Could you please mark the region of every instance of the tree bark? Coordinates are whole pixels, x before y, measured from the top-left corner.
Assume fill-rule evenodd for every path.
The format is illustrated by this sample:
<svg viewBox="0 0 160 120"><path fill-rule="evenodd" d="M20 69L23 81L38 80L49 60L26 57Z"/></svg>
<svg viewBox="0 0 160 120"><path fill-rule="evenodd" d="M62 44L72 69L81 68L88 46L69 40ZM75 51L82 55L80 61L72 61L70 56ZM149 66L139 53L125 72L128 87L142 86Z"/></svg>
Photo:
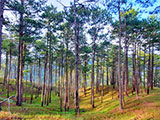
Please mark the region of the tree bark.
<svg viewBox="0 0 160 120"><path fill-rule="evenodd" d="M8 71L8 50L6 53L6 58L5 69L4 78L2 90L3 92L5 87L6 87L7 83Z"/></svg>
<svg viewBox="0 0 160 120"><path fill-rule="evenodd" d="M62 113L62 90L63 78L63 58L62 56L61 66L62 64L61 68L61 72L60 83L60 110Z"/></svg>
<svg viewBox="0 0 160 120"><path fill-rule="evenodd" d="M146 92L145 85L145 66L146 62L146 58L145 54L146 56L145 51L144 49L144 60L143 64L144 62L143 66L144 70L144 75L143 73L144 77L143 84L144 94Z"/></svg>
<svg viewBox="0 0 160 120"><path fill-rule="evenodd" d="M20 19L19 34L19 46L18 61L18 66L17 70L18 68L17 73L18 71L17 76L17 100L16 104L19 106L23 105L22 104L23 98L23 80L22 82L23 76L23 49L24 51L23 46L23 25L24 27L23 22L24 24L23 20L24 22L23 14L25 13L21 12L20 13ZM24 0L21 0L21 6L24 7Z"/></svg>
<svg viewBox="0 0 160 120"><path fill-rule="evenodd" d="M84 94L86 98L86 93L87 81L87 74L85 70L84 75ZM87 61L85 61L85 69L87 66Z"/></svg>
<svg viewBox="0 0 160 120"><path fill-rule="evenodd" d="M38 75L39 79L38 88L38 97L40 93L41 83L41 59L39 57L39 63L38 61L39 67L39 71Z"/></svg>
<svg viewBox="0 0 160 120"><path fill-rule="evenodd" d="M120 104L119 102L120 106L120 110L124 109L123 108L122 95L123 92L122 87L123 80L122 82L121 75L121 42L122 28L121 15L120 16L121 10L120 11L121 5L120 1L121 2L120 0L119 0L118 3L118 7L119 21L119 30L120 28L119 37L119 44L118 59L118 74L119 88L119 98Z"/></svg>
<svg viewBox="0 0 160 120"><path fill-rule="evenodd" d="M42 86L42 90L41 101L41 105L42 107L44 103L43 102L45 92L46 86L46 77L47 69L48 55L48 50L45 55L44 68L44 80Z"/></svg>
<svg viewBox="0 0 160 120"><path fill-rule="evenodd" d="M152 42L152 56L151 69L151 90L153 90L153 80L154 68L154 46Z"/></svg>
<svg viewBox="0 0 160 120"><path fill-rule="evenodd" d="M1 57L2 51L1 53L2 40L2 32L4 17L3 19L4 9L4 5L6 0L1 0L0 5L0 71L1 69Z"/></svg>
<svg viewBox="0 0 160 120"><path fill-rule="evenodd" d="M97 56L97 64L96 77L96 95L99 91L99 58Z"/></svg>
<svg viewBox="0 0 160 120"><path fill-rule="evenodd" d="M33 81L32 68L32 64L30 67L30 82L31 86L30 90L31 94L30 104L32 104L33 98Z"/></svg>
<svg viewBox="0 0 160 120"><path fill-rule="evenodd" d="M151 56L150 53L151 49L150 51L150 44L149 47L149 56L148 63L148 67L147 80L147 93L149 96L149 91L150 85L151 81L150 83L151 79L151 72L150 74L151 70L150 72L151 65L150 67Z"/></svg>
<svg viewBox="0 0 160 120"><path fill-rule="evenodd" d="M10 57L9 70L8 76L7 81L8 79L7 92L7 98L9 98L9 83L11 78L11 74L12 62L12 47L10 45Z"/></svg>
<svg viewBox="0 0 160 120"><path fill-rule="evenodd" d="M68 92L68 52L67 54L68 50L68 43L66 43L67 48L66 51L66 58L65 63L66 61L65 66L65 75L66 73L65 78L66 76L65 85L65 92L64 105L64 110L65 112L69 110L69 108L67 108L68 100L69 99Z"/></svg>
<svg viewBox="0 0 160 120"><path fill-rule="evenodd" d="M91 84L91 100L92 108L96 107L94 105L94 86L95 76L94 71L95 73L95 67L94 69L95 65L94 66L95 58L95 48L96 50L95 41L97 39L94 39L92 50L92 71Z"/></svg>
<svg viewBox="0 0 160 120"><path fill-rule="evenodd" d="M78 68L79 64L79 42L78 38L77 23L77 12L76 8L77 10L76 6L77 0L74 0L74 28L75 34L74 38L75 46L75 73L76 71L75 76L75 94L74 92L75 96L75 111L78 116L80 112L79 107L79 91L78 93L79 87L78 85L79 81L79 72Z"/></svg>

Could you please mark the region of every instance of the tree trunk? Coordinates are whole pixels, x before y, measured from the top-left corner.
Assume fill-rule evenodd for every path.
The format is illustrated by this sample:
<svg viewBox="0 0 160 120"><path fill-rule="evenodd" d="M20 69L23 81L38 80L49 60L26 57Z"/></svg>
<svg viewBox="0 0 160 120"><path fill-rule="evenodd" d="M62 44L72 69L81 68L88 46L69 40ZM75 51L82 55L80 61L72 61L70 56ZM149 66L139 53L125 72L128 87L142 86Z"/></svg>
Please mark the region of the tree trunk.
<svg viewBox="0 0 160 120"><path fill-rule="evenodd" d="M101 103L103 103L104 90L104 71L103 60L101 60L101 64L102 62L101 67L101 79L102 83L101 94Z"/></svg>
<svg viewBox="0 0 160 120"><path fill-rule="evenodd" d="M24 51L23 46L23 14L25 13L21 12L20 13L20 20L19 35L19 46L18 61L18 68L17 73L18 71L17 76L17 100L16 104L19 106L23 105L22 104L23 98L23 80L22 82L23 76L23 49ZM24 5L24 0L21 0L21 4L23 8Z"/></svg>
<svg viewBox="0 0 160 120"><path fill-rule="evenodd" d="M136 47L135 46L137 45L134 45L134 50L133 51L132 58L133 70L132 83L132 95L135 90L136 88L136 49L135 51Z"/></svg>
<svg viewBox="0 0 160 120"><path fill-rule="evenodd" d="M99 58L97 56L97 64L96 77L96 95L99 91Z"/></svg>
<svg viewBox="0 0 160 120"><path fill-rule="evenodd" d="M62 90L63 78L63 58L62 56L61 66L62 64L61 68L61 72L60 83L60 110L62 113Z"/></svg>
<svg viewBox="0 0 160 120"><path fill-rule="evenodd" d="M106 80L106 84L108 87L109 83L109 69L107 65L106 68L106 73L107 71Z"/></svg>
<svg viewBox="0 0 160 120"><path fill-rule="evenodd" d="M4 78L2 90L3 92L5 87L6 87L7 83L8 71L8 50L6 53L6 60L5 69Z"/></svg>
<svg viewBox="0 0 160 120"><path fill-rule="evenodd" d="M72 66L72 62L71 60L70 73L70 86L69 84L70 88L71 97L73 95L74 96L72 92L73 92L73 81L72 76L73 70Z"/></svg>
<svg viewBox="0 0 160 120"><path fill-rule="evenodd" d="M146 57L145 54L146 56L145 51L144 49L144 66L143 64L144 71L144 75L143 73L144 77L143 84L144 94L146 92L145 85L145 69L146 59L145 61Z"/></svg>
<svg viewBox="0 0 160 120"><path fill-rule="evenodd" d="M152 42L152 56L151 69L151 79L150 77L151 83L151 90L153 90L153 80L154 68L154 46Z"/></svg>
<svg viewBox="0 0 160 120"><path fill-rule="evenodd" d="M66 61L65 66L65 75L66 73L65 78L66 76L65 83L65 91L64 104L64 110L65 112L69 110L69 108L67 108L69 96L68 95L68 52L67 54L68 50L68 43L66 43L66 47L67 45L66 50L66 56L65 63Z"/></svg>
<svg viewBox="0 0 160 120"><path fill-rule="evenodd" d="M149 46L149 55L148 64L148 68L147 81L147 94L149 94L150 83L151 79L151 72L150 74L151 70L150 72L151 65L150 67L151 56L150 53L151 49L150 51L150 44Z"/></svg>
<svg viewBox="0 0 160 120"><path fill-rule="evenodd" d="M31 94L30 104L32 104L33 98L33 81L32 68L32 64L30 67L30 82L31 86L30 90Z"/></svg>
<svg viewBox="0 0 160 120"><path fill-rule="evenodd" d="M44 102L43 104L44 93L45 95L46 83L46 77L47 69L48 55L48 50L45 55L44 68L44 81L42 85L42 89L41 102L41 106L43 106Z"/></svg>
<svg viewBox="0 0 160 120"><path fill-rule="evenodd" d="M120 104L119 102L120 106L120 110L124 109L123 108L122 95L123 92L122 87L123 80L122 82L121 75L121 42L122 28L121 15L120 16L121 11L121 9L120 11L121 5L120 0L118 2L118 7L119 21L120 24L119 25L120 32L119 33L119 44L118 59L118 74L119 88L119 98Z"/></svg>
<svg viewBox="0 0 160 120"><path fill-rule="evenodd" d="M26 75L26 79L25 92L25 102L27 102L27 91L28 93L27 86L27 80L29 80L28 76L28 72ZM27 71L28 69L28 64L27 66Z"/></svg>
<svg viewBox="0 0 160 120"><path fill-rule="evenodd" d="M80 112L79 107L79 91L78 93L79 87L78 85L79 81L79 72L78 68L79 64L79 42L78 38L77 23L77 12L76 8L77 10L76 5L77 0L74 0L74 28L75 34L74 38L75 46L75 73L76 71L75 76L75 94L74 92L75 96L75 111L78 116Z"/></svg>
<svg viewBox="0 0 160 120"><path fill-rule="evenodd" d="M86 98L86 93L87 81L87 74L85 70L84 75L84 94ZM85 69L87 66L87 61L85 61Z"/></svg>
<svg viewBox="0 0 160 120"><path fill-rule="evenodd" d="M0 5L0 71L1 69L1 57L2 51L1 53L2 40L2 31L4 18L3 17L4 9L4 5L6 0L1 0Z"/></svg>
<svg viewBox="0 0 160 120"><path fill-rule="evenodd" d="M7 98L9 98L9 83L11 78L11 74L12 62L12 47L10 45L10 57L9 70L8 77L7 81L8 79L7 92Z"/></svg>
<svg viewBox="0 0 160 120"><path fill-rule="evenodd" d="M94 85L95 77L94 73L95 71L94 66L95 68L94 64L95 60L95 52L96 46L95 45L95 41L94 39L92 50L92 71L91 84L91 100L92 108L96 107L94 105Z"/></svg>
<svg viewBox="0 0 160 120"><path fill-rule="evenodd" d="M38 77L39 77L38 90L38 97L39 97L41 85L41 59L39 57L39 64L38 62L39 66L39 72Z"/></svg>
<svg viewBox="0 0 160 120"><path fill-rule="evenodd" d="M142 93L141 84L142 81L141 76L141 45L139 45L140 49L139 47L138 54L138 88L140 85L140 93Z"/></svg>
<svg viewBox="0 0 160 120"><path fill-rule="evenodd" d="M157 83L158 73L158 66L156 66L155 71L154 83L154 87L157 87Z"/></svg>
<svg viewBox="0 0 160 120"><path fill-rule="evenodd" d="M59 85L57 85L57 59L55 64L55 83L54 83L55 85L54 86L55 86L55 95L57 95L58 91L59 90L58 87ZM57 85L57 86L56 85Z"/></svg>

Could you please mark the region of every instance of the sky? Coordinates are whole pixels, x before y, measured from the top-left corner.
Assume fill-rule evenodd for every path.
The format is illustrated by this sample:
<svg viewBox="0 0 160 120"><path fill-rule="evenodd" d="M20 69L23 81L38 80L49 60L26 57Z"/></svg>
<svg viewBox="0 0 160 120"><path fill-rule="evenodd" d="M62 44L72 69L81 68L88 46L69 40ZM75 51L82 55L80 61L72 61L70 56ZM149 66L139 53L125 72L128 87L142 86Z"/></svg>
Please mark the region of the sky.
<svg viewBox="0 0 160 120"><path fill-rule="evenodd" d="M63 10L63 6L59 3L58 4L57 0L48 0L47 4L50 5L51 4L55 6L55 8L56 6L58 10L61 11ZM62 1L60 2L67 6L69 6L71 1L74 1L72 0L60 0L58 1Z"/></svg>

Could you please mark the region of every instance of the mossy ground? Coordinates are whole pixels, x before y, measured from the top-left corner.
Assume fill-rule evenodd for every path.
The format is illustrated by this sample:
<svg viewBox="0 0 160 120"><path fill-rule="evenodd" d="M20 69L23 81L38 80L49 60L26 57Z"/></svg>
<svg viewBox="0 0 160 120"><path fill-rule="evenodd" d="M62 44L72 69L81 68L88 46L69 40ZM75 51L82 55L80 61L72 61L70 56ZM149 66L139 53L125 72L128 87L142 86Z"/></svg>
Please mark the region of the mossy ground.
<svg viewBox="0 0 160 120"><path fill-rule="evenodd" d="M100 93L96 94L95 95L95 108L92 108L90 102L90 88L88 88L87 90L87 94L86 98L83 94L83 90L81 88L80 91L80 110L81 112L80 116L76 116L75 113L73 105L74 102L71 96L71 107L69 111L67 112L60 112L59 105L59 98L52 93L53 95L51 104L48 106L41 107L40 104L41 98L39 97L35 100L35 96L32 104L28 103L30 102L29 97L30 97L29 93L27 96L29 101L23 103L23 107L19 107L15 105L15 100L11 101L11 111L12 115L7 113L8 109L8 104L6 103L2 105L3 112L0 112L0 119L5 119L3 118L12 119L18 119L47 120L67 120L65 119L72 120L160 120L160 89L158 88L153 88L155 89L150 92L150 96L142 93L141 92L139 100L137 100L135 95L129 94L129 97L125 97L125 103L124 108L121 112L119 109L119 101L118 97L117 90L113 90L113 100L112 97L112 91L108 92L106 91L108 91L105 87L105 93L103 99L103 103L101 103L101 97ZM4 98L6 95L4 90L3 95L1 92L0 98ZM15 93L12 89L11 95L15 94ZM1 89L2 85L0 85Z"/></svg>

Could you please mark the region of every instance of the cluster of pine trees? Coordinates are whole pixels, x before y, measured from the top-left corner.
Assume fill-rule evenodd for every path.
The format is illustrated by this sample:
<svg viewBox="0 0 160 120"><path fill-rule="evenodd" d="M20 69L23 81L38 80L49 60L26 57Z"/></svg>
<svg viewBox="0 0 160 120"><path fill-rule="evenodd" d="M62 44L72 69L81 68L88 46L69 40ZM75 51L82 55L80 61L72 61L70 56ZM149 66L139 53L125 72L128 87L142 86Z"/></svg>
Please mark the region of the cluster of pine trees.
<svg viewBox="0 0 160 120"><path fill-rule="evenodd" d="M144 13L140 10L136 10L134 7L135 4L143 9L146 9L156 3L145 0L130 1L122 0L99 1L89 0L81 3L77 0L72 1L71 6L65 6L62 2L58 1L64 7L64 11L57 11L57 8L52 5L46 5L47 0L1 0L0 5L0 56L5 56L4 58L0 57L0 65L1 75L4 76L2 92L7 88L7 97L9 97L11 86L10 79L16 79L16 83L17 105L20 106L27 100L28 89L30 92L30 103L32 104L33 97L35 94L35 99L41 96L41 106L50 104L52 94L58 95L60 103L60 110L68 111L71 103L70 100L73 97L75 101L74 103L76 113L79 114L79 88L83 88L85 97L87 95L86 90L90 85L91 89L91 105L93 109L95 106L94 102L95 94L101 93L101 102L103 102L104 91L108 92L112 88L111 90L118 88L120 104L120 109L123 109L123 105L125 104L124 97L129 95L129 88L132 87L132 94L136 93L137 100L139 98L139 94L149 94L149 90L160 85L160 55L158 54L160 47L160 20L156 15L159 11L160 6L156 6L156 8L148 13ZM14 16L14 20L6 13L8 12Z"/></svg>

